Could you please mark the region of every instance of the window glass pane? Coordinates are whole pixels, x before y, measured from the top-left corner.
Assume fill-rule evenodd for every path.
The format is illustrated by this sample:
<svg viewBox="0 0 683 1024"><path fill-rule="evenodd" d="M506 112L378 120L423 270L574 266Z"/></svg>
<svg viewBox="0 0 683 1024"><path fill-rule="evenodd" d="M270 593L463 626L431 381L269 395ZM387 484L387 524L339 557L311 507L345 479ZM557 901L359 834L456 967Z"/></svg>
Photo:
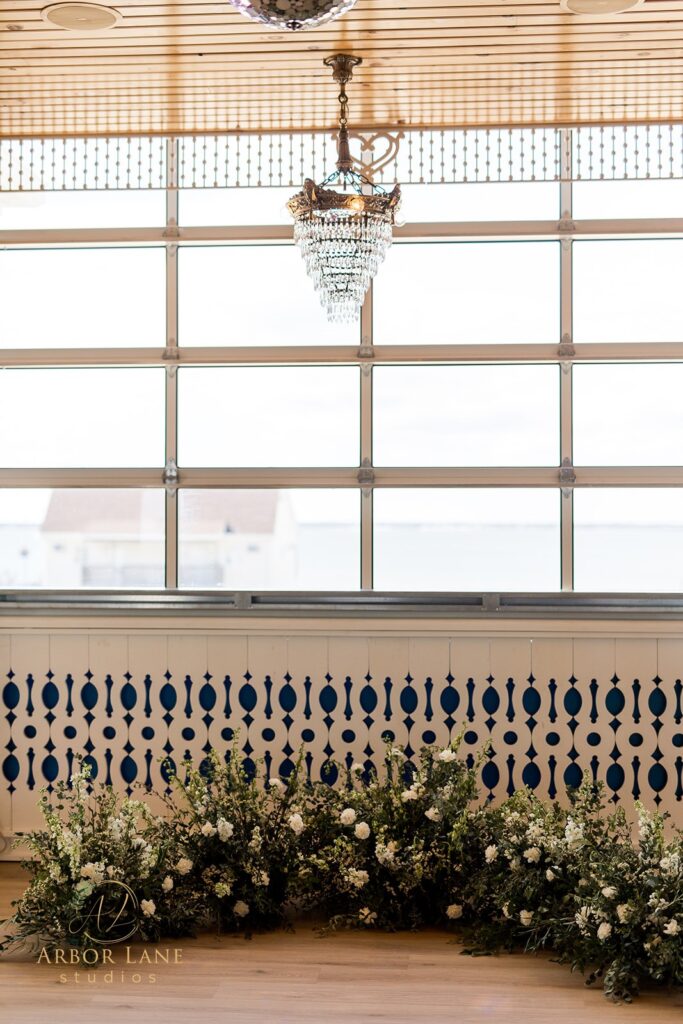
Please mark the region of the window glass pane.
<svg viewBox="0 0 683 1024"><path fill-rule="evenodd" d="M3 298L0 322L0 346L41 348L107 346L165 346L165 254L162 248L15 249L0 251L0 276Z"/></svg>
<svg viewBox="0 0 683 1024"><path fill-rule="evenodd" d="M328 322L298 249L292 245L184 247L179 252L179 332L181 344L209 346L359 344L360 324L332 324Z"/></svg>
<svg viewBox="0 0 683 1024"><path fill-rule="evenodd" d="M683 272L683 239L591 241L574 242L573 252L574 338L576 342L612 342L683 341L683 317L680 298L680 283Z"/></svg>
<svg viewBox="0 0 683 1024"><path fill-rule="evenodd" d="M683 406L680 401L683 390L683 364L606 364L574 366L573 374L574 432L573 450L575 465L683 465Z"/></svg>
<svg viewBox="0 0 683 1024"><path fill-rule="evenodd" d="M373 372L374 464L386 466L527 466L559 464L559 369L553 366L410 366L376 368Z"/></svg>
<svg viewBox="0 0 683 1024"><path fill-rule="evenodd" d="M559 184L554 182L513 183L507 182L488 182L490 183L422 184L402 185L402 200L400 220L407 222L472 221L543 219L557 219L559 215Z"/></svg>
<svg viewBox="0 0 683 1024"><path fill-rule="evenodd" d="M165 370L153 368L7 369L0 374L0 466L20 468L95 467L150 467L164 465L164 432Z"/></svg>
<svg viewBox="0 0 683 1024"><path fill-rule="evenodd" d="M287 202L298 190L295 186L278 187L244 187L183 189L179 190L179 223L188 226L263 225L293 225L293 220L286 207Z"/></svg>
<svg viewBox="0 0 683 1024"><path fill-rule="evenodd" d="M572 187L573 215L575 219L665 217L678 217L683 206L683 180L638 180L575 182Z"/></svg>
<svg viewBox="0 0 683 1024"><path fill-rule="evenodd" d="M559 338L559 245L554 242L450 242L446 243L401 243L393 246L374 283L374 340L376 344L453 343L493 343L556 342Z"/></svg>
<svg viewBox="0 0 683 1024"><path fill-rule="evenodd" d="M282 466L353 466L359 464L360 372L357 367L261 367L216 367L184 368L179 371L179 405L178 424L179 464L185 466L277 467Z"/></svg>
<svg viewBox="0 0 683 1024"><path fill-rule="evenodd" d="M360 497L357 490L250 490L180 490L179 495L179 586L185 587L263 590L354 590L360 586Z"/></svg>
<svg viewBox="0 0 683 1024"><path fill-rule="evenodd" d="M553 591L560 587L560 500L558 491L547 489L465 489L459 488L391 489L377 488L374 492L374 586L380 590L419 591Z"/></svg>
<svg viewBox="0 0 683 1024"><path fill-rule="evenodd" d="M165 222L165 193L163 189L144 190L115 190L8 193L0 193L0 230L21 229L37 229L162 226Z"/></svg>
<svg viewBox="0 0 683 1024"><path fill-rule="evenodd" d="M574 492L574 570L576 590L592 592L610 591L637 592L683 592L683 492L677 489L577 488Z"/></svg>
<svg viewBox="0 0 683 1024"><path fill-rule="evenodd" d="M11 489L0 491L0 587L23 588L36 587L73 588L164 587L164 491L148 489Z"/></svg>

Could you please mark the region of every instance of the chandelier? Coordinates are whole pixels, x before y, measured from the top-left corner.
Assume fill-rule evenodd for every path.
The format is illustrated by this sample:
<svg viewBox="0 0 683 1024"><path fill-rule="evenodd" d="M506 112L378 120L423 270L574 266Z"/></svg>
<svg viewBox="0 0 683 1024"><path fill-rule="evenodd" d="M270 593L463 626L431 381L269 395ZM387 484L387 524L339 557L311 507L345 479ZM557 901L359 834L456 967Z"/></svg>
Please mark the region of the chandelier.
<svg viewBox="0 0 683 1024"><path fill-rule="evenodd" d="M337 169L319 185L306 178L302 191L290 199L287 206L295 221L294 238L300 248L307 272L320 296L321 303L331 322L349 322L357 319L365 295L392 241L392 230L400 201L400 186L396 185L390 194L353 169L348 137L346 84L352 77L353 68L361 63L361 58L344 54L337 54L324 60L325 65L332 68L334 80L340 84L339 102L340 107Z"/></svg>
<svg viewBox="0 0 683 1024"><path fill-rule="evenodd" d="M336 18L345 13L353 7L357 0L230 0L232 6L249 18L269 25L277 29L294 31L312 28Z"/></svg>

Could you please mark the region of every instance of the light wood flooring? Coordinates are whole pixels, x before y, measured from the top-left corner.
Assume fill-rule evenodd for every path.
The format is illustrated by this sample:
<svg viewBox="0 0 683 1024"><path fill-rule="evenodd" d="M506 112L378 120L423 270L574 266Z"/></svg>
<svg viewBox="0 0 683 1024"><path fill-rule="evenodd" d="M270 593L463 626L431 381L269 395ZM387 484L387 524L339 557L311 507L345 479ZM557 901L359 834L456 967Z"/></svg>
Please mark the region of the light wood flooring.
<svg viewBox="0 0 683 1024"><path fill-rule="evenodd" d="M586 989L581 978L542 957L520 955L474 958L459 955L460 949L443 932L400 933L344 932L320 939L310 923L298 925L294 933L279 932L256 936L252 940L206 935L194 940L172 940L160 948L182 949L181 964L125 964L125 950L117 951L112 983L105 984L105 972L11 960L0 960L0 1024L74 1024L78 1020L101 1024L135 1021L144 1024L401 1024L550 1024L603 1024L620 1021L630 1024L667 1024L681 1021L683 994L648 992L629 1007L609 1004L599 989ZM9 915L10 901L20 893L26 878L17 864L0 863L0 920ZM130 957L139 957L143 947L132 946Z"/></svg>

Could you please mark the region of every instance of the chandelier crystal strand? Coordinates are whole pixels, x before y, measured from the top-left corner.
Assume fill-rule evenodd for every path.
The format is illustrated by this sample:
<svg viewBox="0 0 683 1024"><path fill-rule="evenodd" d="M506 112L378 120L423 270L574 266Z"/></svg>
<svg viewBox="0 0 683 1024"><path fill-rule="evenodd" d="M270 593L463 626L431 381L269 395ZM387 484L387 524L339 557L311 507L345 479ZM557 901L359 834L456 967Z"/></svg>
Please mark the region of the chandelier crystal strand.
<svg viewBox="0 0 683 1024"><path fill-rule="evenodd" d="M361 63L361 59L350 55L338 54L323 61L333 69L333 76L340 86L340 109L337 169L318 186L310 179L305 180L303 190L289 200L288 207L295 221L294 238L301 251L307 273L312 280L328 319L333 322L351 322L357 319L366 293L383 260L392 240L392 230L400 202L400 188L397 184L390 194L354 170L348 143L346 83L351 79L353 68ZM343 190L339 192L330 187L335 184Z"/></svg>

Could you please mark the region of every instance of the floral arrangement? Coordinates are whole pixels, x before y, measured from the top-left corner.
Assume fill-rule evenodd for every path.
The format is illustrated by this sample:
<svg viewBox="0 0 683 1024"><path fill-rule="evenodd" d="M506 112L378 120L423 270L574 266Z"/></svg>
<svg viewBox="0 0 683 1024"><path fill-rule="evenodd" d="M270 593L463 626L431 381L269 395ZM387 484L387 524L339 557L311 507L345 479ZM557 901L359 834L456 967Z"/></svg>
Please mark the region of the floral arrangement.
<svg viewBox="0 0 683 1024"><path fill-rule="evenodd" d="M296 911L312 910L327 919L329 928L351 926L393 929L445 923L460 929L472 953L517 948L546 950L588 975L588 982L601 978L608 997L629 1001L643 983L683 984L683 833L665 834L665 816L649 814L639 805L637 839L622 809L606 811L599 786L587 778L563 808L522 789L498 807L478 802L479 763L462 761L458 738L446 749L425 748L414 760L389 743L381 775L360 764L338 771L339 785L308 782L299 762L289 777L265 779L262 786L244 772L236 745L222 757L213 750L199 766L185 764L170 777L172 791L163 816L154 815L144 801L116 797L111 789L90 784L87 766L40 803L46 828L27 837L32 880L16 904L10 934L0 948L36 936L45 944L89 945L89 929L72 927L107 880L126 884L135 899L134 929L146 941L208 927L244 932L287 924Z"/></svg>

